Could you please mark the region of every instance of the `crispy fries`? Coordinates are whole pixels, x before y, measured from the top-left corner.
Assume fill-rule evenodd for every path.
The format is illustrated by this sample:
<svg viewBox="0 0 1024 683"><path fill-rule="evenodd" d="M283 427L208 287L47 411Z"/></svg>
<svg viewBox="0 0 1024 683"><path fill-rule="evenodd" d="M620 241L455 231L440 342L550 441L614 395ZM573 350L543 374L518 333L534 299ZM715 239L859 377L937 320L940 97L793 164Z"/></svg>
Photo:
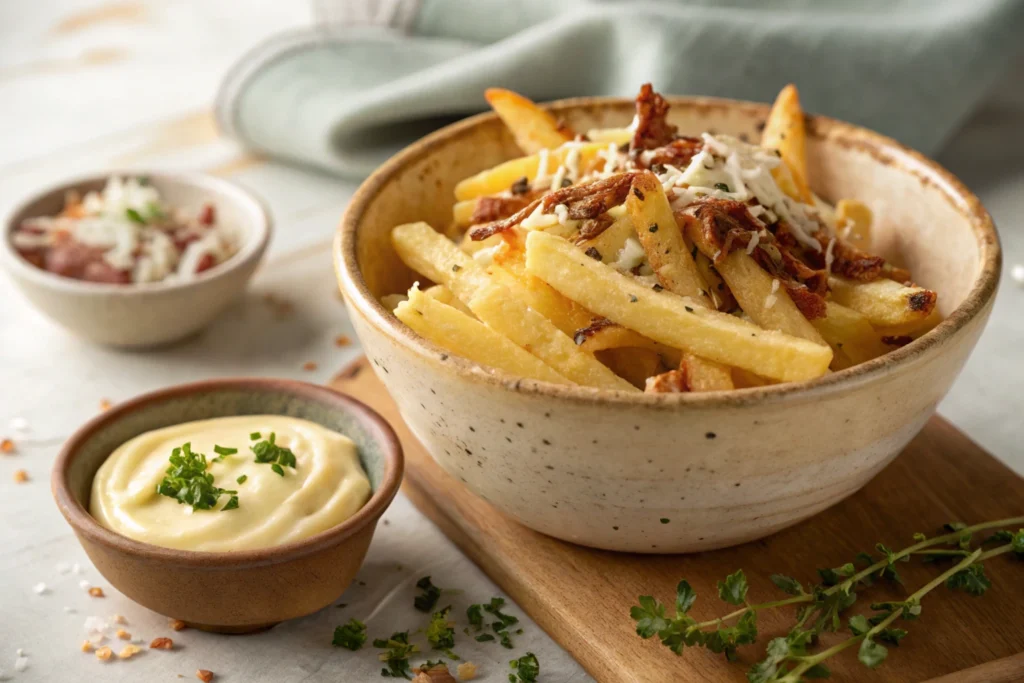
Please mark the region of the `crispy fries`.
<svg viewBox="0 0 1024 683"><path fill-rule="evenodd" d="M541 232L533 232L527 236L527 270L592 311L668 346L683 349L717 362L743 368L771 378L793 381L821 376L827 369L833 354L828 347L774 331L765 330L729 315L703 308L685 298L653 291L585 255L566 241Z"/></svg>
<svg viewBox="0 0 1024 683"><path fill-rule="evenodd" d="M395 310L395 315L413 330L438 346L483 365L497 368L518 376L557 383L569 382L535 356L516 345L507 338L471 317L419 290L415 284L408 292L408 300L401 303Z"/></svg>
<svg viewBox="0 0 1024 683"><path fill-rule="evenodd" d="M761 141L762 146L777 149L782 157L783 165L773 174L783 190L793 198L804 203L811 204L813 200L807 181L806 146L806 132L803 112L800 105L798 92L795 85L789 84L781 90L767 118ZM789 178L786 177L785 171L789 171Z"/></svg>
<svg viewBox="0 0 1024 683"><path fill-rule="evenodd" d="M920 287L909 287L884 278L868 282L860 282L840 277L834 276L828 280L835 301L864 315L871 324L878 326L898 326L926 320L933 312L936 302L936 293Z"/></svg>
<svg viewBox="0 0 1024 683"><path fill-rule="evenodd" d="M497 88L490 88L485 91L486 100L512 133L518 146L527 154L532 154L544 149L553 149L574 138L571 131L558 123L554 116L527 98L508 90Z"/></svg>
<svg viewBox="0 0 1024 683"><path fill-rule="evenodd" d="M380 298L411 328L433 343L488 367L539 380L632 392L667 393L725 391L814 378L870 360L917 339L941 321L935 292L914 285L910 272L865 251L871 240L873 214L861 200L843 199L834 207L811 191L807 155L807 127L795 85L781 90L765 123L761 146L727 135L680 130L669 114L670 102L646 84L641 88L633 123L627 128L590 129L581 139L548 111L514 92L490 88L485 96L526 156L507 161L458 182L447 236L423 222L401 225L392 230L392 243L403 263L431 282Z"/></svg>

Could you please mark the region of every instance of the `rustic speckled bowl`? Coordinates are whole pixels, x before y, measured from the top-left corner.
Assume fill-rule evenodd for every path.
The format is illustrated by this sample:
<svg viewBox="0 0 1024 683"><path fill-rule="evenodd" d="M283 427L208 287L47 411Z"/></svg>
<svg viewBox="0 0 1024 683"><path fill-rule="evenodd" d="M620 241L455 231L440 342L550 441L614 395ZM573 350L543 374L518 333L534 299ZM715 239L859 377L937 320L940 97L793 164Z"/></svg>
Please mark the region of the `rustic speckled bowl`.
<svg viewBox="0 0 1024 683"><path fill-rule="evenodd" d="M259 199L232 182L206 174L119 170L97 173L61 182L24 201L6 217L0 237L0 263L23 293L39 311L73 333L95 343L128 348L157 346L187 338L210 324L223 310L240 296L254 273L270 241L272 221L269 212ZM121 176L146 176L171 206L197 211L206 203L214 204L219 221L232 226L239 232L241 244L238 253L190 281L145 283L127 285L87 282L50 273L31 264L16 252L11 242L13 230L28 218L58 214L63 207L66 191L75 190L82 194L102 189L111 175Z"/></svg>
<svg viewBox="0 0 1024 683"><path fill-rule="evenodd" d="M51 482L56 503L97 569L113 586L143 606L201 629L227 633L257 632L284 620L305 616L330 604L342 594L358 571L369 547L377 522L398 491L403 471L403 452L394 431L377 413L355 399L322 387L296 381L268 379L221 379L182 385L146 394L110 409L84 425L65 444L54 465ZM258 550L230 552L196 552L158 547L124 537L100 525L88 512L92 480L100 465L117 446L144 432L188 421L246 414L277 414L307 419L350 437L356 444L373 492L365 506L344 523L301 541Z"/></svg>
<svg viewBox="0 0 1024 683"><path fill-rule="evenodd" d="M919 283L938 290L945 321L916 341L875 360L812 381L706 394L644 395L553 385L489 371L420 339L378 303L379 295L403 291L417 278L398 259L388 237L394 225L422 219L441 229L450 223L455 183L463 178L521 153L497 117L488 113L451 125L394 156L361 186L342 219L335 247L336 272L355 328L374 367L396 401L406 422L440 464L477 494L532 529L576 543L613 550L661 553L714 549L756 539L807 518L858 490L890 461L923 426L963 366L992 309L1001 262L998 238L990 217L974 195L939 165L881 135L825 117L808 117L809 176L814 190L827 199L858 197L875 209L874 249L911 269ZM768 109L766 105L714 99L671 98L671 119L683 133L720 132L757 139ZM577 130L628 124L634 103L623 99L580 99L557 102L551 108Z"/></svg>

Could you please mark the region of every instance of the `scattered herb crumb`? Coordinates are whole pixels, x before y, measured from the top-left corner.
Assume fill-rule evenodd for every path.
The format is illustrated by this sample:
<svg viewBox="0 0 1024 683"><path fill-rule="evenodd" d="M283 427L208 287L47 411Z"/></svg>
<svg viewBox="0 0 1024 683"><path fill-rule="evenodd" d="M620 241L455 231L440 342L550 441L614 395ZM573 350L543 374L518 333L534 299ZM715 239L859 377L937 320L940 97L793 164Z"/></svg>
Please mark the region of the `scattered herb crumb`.
<svg viewBox="0 0 1024 683"><path fill-rule="evenodd" d="M537 683L540 669L537 657L531 652L527 652L525 655L515 660L510 660L510 667L514 670L509 675L509 683Z"/></svg>
<svg viewBox="0 0 1024 683"><path fill-rule="evenodd" d="M364 623L352 617L346 624L336 627L332 641L332 645L346 648L353 651L359 650L365 643L367 639L367 628Z"/></svg>
<svg viewBox="0 0 1024 683"><path fill-rule="evenodd" d="M373 647L384 650L378 657L380 661L385 663L386 667L381 670L381 677L409 678L411 673L409 669L409 656L419 651L418 647L414 644L410 644L408 631L393 633L388 639L374 639Z"/></svg>
<svg viewBox="0 0 1024 683"><path fill-rule="evenodd" d="M416 587L424 592L420 595L416 596L414 600L414 607L421 612L429 612L433 610L437 603L441 594L441 590L431 583L431 576L424 576L417 581Z"/></svg>

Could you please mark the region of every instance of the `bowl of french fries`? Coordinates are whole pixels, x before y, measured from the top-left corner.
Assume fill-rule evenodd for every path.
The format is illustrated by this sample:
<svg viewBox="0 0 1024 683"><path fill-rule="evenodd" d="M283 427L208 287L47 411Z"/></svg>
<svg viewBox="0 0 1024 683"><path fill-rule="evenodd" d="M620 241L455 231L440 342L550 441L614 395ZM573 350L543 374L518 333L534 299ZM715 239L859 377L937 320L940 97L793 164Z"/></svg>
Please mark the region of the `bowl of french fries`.
<svg viewBox="0 0 1024 683"><path fill-rule="evenodd" d="M618 551L664 553L710 550L760 538L815 514L858 490L891 461L924 425L966 361L991 311L1001 264L996 228L976 197L941 166L877 133L801 111L796 87L786 86L772 105L704 98L663 97L645 84L636 99L584 98L540 106L508 90L487 90L493 110L434 133L391 159L360 187L342 220L334 250L338 278L353 324L374 367L412 430L442 466L473 492L528 527L564 540Z"/></svg>

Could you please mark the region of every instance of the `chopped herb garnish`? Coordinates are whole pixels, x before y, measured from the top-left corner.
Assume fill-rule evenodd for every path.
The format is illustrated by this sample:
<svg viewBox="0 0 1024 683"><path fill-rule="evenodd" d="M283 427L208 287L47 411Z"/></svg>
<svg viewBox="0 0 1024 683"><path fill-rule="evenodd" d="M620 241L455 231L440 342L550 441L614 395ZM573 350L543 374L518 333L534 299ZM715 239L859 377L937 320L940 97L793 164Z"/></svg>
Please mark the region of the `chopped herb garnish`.
<svg viewBox="0 0 1024 683"><path fill-rule="evenodd" d="M449 622L448 618L451 608L450 606L434 613L425 629L425 634L429 642L434 649L446 650L454 647L455 641L455 633L453 627L454 622Z"/></svg>
<svg viewBox="0 0 1024 683"><path fill-rule="evenodd" d="M257 440L261 438L261 436L260 432L254 432L250 433L250 440L256 441Z"/></svg>
<svg viewBox="0 0 1024 683"><path fill-rule="evenodd" d="M728 185L724 183L715 183L714 188L724 192L730 192L730 189Z"/></svg>
<svg viewBox="0 0 1024 683"><path fill-rule="evenodd" d="M470 624L475 627L475 630L479 631L483 625L482 605L478 604L472 604L467 609L467 617Z"/></svg>
<svg viewBox="0 0 1024 683"><path fill-rule="evenodd" d="M408 640L409 635L407 631L394 633L387 639L376 639L372 642L374 647L385 650L378 657L380 661L386 663L387 667L381 670L381 677L409 678L411 673L409 669L409 656L419 651L418 647L414 644L410 644Z"/></svg>
<svg viewBox="0 0 1024 683"><path fill-rule="evenodd" d="M483 642L494 641L495 637L491 634L487 633L483 633L476 636L475 639L478 642Z"/></svg>
<svg viewBox="0 0 1024 683"><path fill-rule="evenodd" d="M537 683L540 669L537 657L531 652L527 652L525 655L515 660L510 660L510 666L514 672L509 674L509 679L510 683Z"/></svg>
<svg viewBox="0 0 1024 683"><path fill-rule="evenodd" d="M146 207L146 208L151 220L157 221L166 219L167 215L158 202L149 202Z"/></svg>
<svg viewBox="0 0 1024 683"><path fill-rule="evenodd" d="M236 479L237 484L242 484L248 479L247 475L243 474Z"/></svg>
<svg viewBox="0 0 1024 683"><path fill-rule="evenodd" d="M173 450L169 458L170 464L163 479L157 486L157 492L162 495L174 498L181 504L188 504L195 510L208 510L213 508L221 495L229 494L234 498L228 501L228 505L234 504L232 508L225 507L225 509L233 509L238 507L237 497L233 496L238 491L228 490L214 486L214 476L206 471L208 467L206 455L192 451L190 441Z"/></svg>
<svg viewBox="0 0 1024 683"><path fill-rule="evenodd" d="M126 211L126 217L133 222L140 224L145 224L146 220L142 216L136 209L132 208L128 208Z"/></svg>
<svg viewBox="0 0 1024 683"><path fill-rule="evenodd" d="M296 459L292 451L276 444L276 433L271 432L267 439L259 442L250 447L255 456L255 463L270 464L272 470L280 476L284 476L283 467L296 468Z"/></svg>
<svg viewBox="0 0 1024 683"><path fill-rule="evenodd" d="M238 453L238 449L236 448L223 447L218 445L214 445L214 451L219 455L230 455Z"/></svg>
<svg viewBox="0 0 1024 683"><path fill-rule="evenodd" d="M223 507L221 511L226 511L236 509L239 507L239 500L237 495L231 495L231 496L227 504Z"/></svg>
<svg viewBox="0 0 1024 683"><path fill-rule="evenodd" d="M414 602L414 607L421 612L430 612L436 605L441 594L441 590L432 584L430 576L424 576L417 581L416 587L422 590L422 594L415 597Z"/></svg>
<svg viewBox="0 0 1024 683"><path fill-rule="evenodd" d="M352 617L346 624L336 627L332 641L332 645L346 648L355 651L360 649L367 640L367 628L364 623Z"/></svg>

